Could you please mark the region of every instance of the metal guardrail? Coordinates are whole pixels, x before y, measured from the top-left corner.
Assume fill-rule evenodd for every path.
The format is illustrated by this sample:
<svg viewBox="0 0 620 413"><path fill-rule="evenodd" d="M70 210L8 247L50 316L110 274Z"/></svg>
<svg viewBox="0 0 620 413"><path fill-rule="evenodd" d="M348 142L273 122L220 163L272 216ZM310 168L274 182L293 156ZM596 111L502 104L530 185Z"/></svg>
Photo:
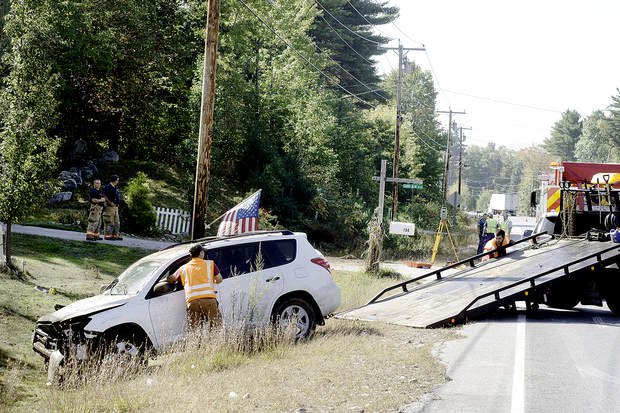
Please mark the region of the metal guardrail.
<svg viewBox="0 0 620 413"><path fill-rule="evenodd" d="M492 250L490 251L484 252L441 268L423 275L394 285L386 288L379 293L368 302L367 305L374 303L387 292L401 288L403 293L408 292L407 285L431 276L435 276L437 280L443 279L441 273L447 270L452 269L464 264L469 263L470 267L475 268L475 260L479 259L485 256L492 254L498 250ZM524 238L505 247L510 247L531 240L535 242L538 237L547 234L547 230ZM511 253L506 255L513 254Z"/></svg>

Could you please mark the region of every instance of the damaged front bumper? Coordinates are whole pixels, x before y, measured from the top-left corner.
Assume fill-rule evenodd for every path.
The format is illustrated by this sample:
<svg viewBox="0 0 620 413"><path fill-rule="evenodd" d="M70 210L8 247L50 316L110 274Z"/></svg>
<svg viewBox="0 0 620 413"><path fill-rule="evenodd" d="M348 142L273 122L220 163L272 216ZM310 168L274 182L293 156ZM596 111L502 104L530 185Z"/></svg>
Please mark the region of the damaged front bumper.
<svg viewBox="0 0 620 413"><path fill-rule="evenodd" d="M48 369L48 385L55 382L60 369L65 363L68 356L77 362L81 362L88 359L91 355L91 349L93 349L100 335L96 333L84 330L84 326L91 320L87 318L86 319L74 320L61 323L38 323L33 334L33 350L44 358Z"/></svg>

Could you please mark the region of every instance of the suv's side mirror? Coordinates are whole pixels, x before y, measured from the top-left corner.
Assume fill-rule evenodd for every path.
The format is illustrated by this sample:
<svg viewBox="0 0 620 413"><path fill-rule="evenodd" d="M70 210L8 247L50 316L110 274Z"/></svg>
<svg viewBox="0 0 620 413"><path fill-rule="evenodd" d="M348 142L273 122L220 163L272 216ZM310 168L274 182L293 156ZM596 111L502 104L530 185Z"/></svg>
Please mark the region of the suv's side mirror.
<svg viewBox="0 0 620 413"><path fill-rule="evenodd" d="M99 293L101 294L107 290L110 284L102 284L101 286L100 284Z"/></svg>
<svg viewBox="0 0 620 413"><path fill-rule="evenodd" d="M170 284L164 280L157 283L153 288L153 296L157 297L168 293L173 291L174 287L174 285Z"/></svg>

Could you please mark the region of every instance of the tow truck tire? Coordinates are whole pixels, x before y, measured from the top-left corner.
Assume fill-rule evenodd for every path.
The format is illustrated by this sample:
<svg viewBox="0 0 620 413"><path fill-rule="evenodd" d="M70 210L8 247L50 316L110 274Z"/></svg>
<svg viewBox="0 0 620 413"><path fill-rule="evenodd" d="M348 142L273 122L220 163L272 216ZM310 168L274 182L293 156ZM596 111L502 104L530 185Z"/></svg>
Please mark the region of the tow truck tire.
<svg viewBox="0 0 620 413"><path fill-rule="evenodd" d="M573 309L579 302L579 299L576 294L566 291L560 292L549 292L547 298L546 303L549 307L567 310Z"/></svg>
<svg viewBox="0 0 620 413"><path fill-rule="evenodd" d="M613 314L620 317L620 293L616 293L615 296L611 296L606 298L607 305Z"/></svg>

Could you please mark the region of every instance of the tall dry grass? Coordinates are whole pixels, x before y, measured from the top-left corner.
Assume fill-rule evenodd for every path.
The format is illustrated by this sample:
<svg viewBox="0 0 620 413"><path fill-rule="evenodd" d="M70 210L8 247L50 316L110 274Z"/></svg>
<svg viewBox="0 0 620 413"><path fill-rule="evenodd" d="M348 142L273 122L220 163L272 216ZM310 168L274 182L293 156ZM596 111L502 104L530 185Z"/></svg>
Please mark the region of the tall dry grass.
<svg viewBox="0 0 620 413"><path fill-rule="evenodd" d="M37 401L24 406L23 411L82 412L149 412L153 411L258 412L292 412L302 408L308 411L394 411L412 402L445 380L445 368L433 358L431 353L434 345L453 337L454 332L443 330L422 330L372 323L333 319L318 329L313 339L296 343L290 331L267 328L249 328L241 322L238 326L197 332L168 349L165 353L149 360L146 366L128 366L125 361L111 358L107 365L94 366L89 370L80 372L82 378L71 385L43 389ZM337 273L334 278L342 288L343 309L354 307L362 304L379 289L394 282L358 273Z"/></svg>

